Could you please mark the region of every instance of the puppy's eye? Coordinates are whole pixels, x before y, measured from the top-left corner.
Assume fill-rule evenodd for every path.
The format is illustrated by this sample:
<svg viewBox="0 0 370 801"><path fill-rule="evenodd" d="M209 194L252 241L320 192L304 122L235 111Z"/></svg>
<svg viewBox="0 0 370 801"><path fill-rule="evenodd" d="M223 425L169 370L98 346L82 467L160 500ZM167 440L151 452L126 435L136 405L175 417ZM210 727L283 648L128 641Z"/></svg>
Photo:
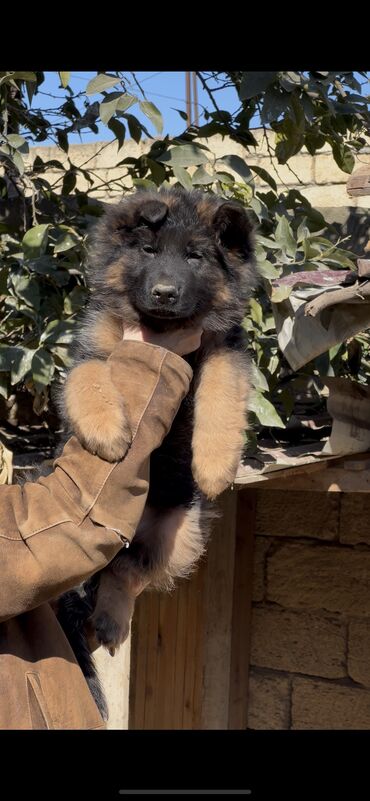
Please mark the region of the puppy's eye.
<svg viewBox="0 0 370 801"><path fill-rule="evenodd" d="M194 251L187 254L187 260L198 260L202 259L202 255L200 252Z"/></svg>
<svg viewBox="0 0 370 801"><path fill-rule="evenodd" d="M144 245L142 248L142 250L146 253L150 255L154 255L156 252L154 248L150 245Z"/></svg>

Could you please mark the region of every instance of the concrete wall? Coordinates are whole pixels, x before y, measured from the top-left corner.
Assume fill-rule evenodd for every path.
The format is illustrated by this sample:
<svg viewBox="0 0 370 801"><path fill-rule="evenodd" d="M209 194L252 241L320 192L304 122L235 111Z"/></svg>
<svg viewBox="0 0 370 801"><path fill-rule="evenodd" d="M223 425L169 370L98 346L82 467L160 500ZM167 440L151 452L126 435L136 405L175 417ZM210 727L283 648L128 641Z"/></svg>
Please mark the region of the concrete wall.
<svg viewBox="0 0 370 801"><path fill-rule="evenodd" d="M248 729L370 729L370 495L357 494L285 492L268 490L258 492L251 649L250 694Z"/></svg>
<svg viewBox="0 0 370 801"><path fill-rule="evenodd" d="M334 160L329 146L325 146L313 158L305 150L290 159L288 165L278 165L275 159L269 157L269 147L273 145L274 134L270 131L268 144L262 130L258 129L253 132L258 142L257 150L250 149L250 154L240 145L218 135L204 141L216 158L229 154L236 154L245 159L249 165L259 166L269 171L277 182L280 192L289 188L298 188L314 207L331 206L359 206L363 208L370 208L370 196L352 198L347 194L346 185L349 176L338 168ZM117 166L118 162L129 156L137 156L148 150L148 143L137 144L132 140L127 140L117 154L117 144L101 142L71 146L68 155L72 162L78 166L83 165L94 172L94 196L103 200L113 200L122 194L122 186L132 185L131 180L125 176L127 165ZM57 159L63 163L67 162L67 155L57 147L38 147L31 150L30 159L38 155L44 160ZM366 147L357 156L355 170L370 164L370 147ZM79 175L77 186L82 190L88 187L86 179ZM48 181L58 181L61 172L48 172ZM256 184L264 190L269 187L256 175ZM109 179L117 182L109 188L107 184Z"/></svg>

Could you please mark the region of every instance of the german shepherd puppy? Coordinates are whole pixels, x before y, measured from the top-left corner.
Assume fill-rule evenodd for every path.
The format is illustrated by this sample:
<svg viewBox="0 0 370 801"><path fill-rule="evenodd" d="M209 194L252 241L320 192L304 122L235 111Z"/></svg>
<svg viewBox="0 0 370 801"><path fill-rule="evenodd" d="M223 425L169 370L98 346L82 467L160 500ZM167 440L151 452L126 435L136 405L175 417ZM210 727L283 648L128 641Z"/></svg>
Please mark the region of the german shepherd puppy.
<svg viewBox="0 0 370 801"><path fill-rule="evenodd" d="M174 188L153 192L139 191L110 207L94 228L90 250L89 272L92 294L78 336L75 364L94 359L94 365L72 370L63 389L62 412L68 427L89 450L112 463L124 457L130 437L130 421L125 418L123 405L114 416L106 411L116 405L116 390L109 380L105 361L122 337L124 326L143 324L149 328L162 331L201 324L204 332L200 350L186 357L194 372L191 388L160 448L151 455L151 480L146 509L130 547L121 551L111 564L77 591L63 595L59 616L103 715L107 714L82 629L87 616L97 638L112 654L128 635L136 597L148 586L170 588L176 577L188 575L204 551L215 498L234 481L243 446L250 373L242 323L248 298L256 282L252 225L243 206L211 194ZM104 388L104 398L92 389L97 383ZM89 398L81 419L81 397Z"/></svg>

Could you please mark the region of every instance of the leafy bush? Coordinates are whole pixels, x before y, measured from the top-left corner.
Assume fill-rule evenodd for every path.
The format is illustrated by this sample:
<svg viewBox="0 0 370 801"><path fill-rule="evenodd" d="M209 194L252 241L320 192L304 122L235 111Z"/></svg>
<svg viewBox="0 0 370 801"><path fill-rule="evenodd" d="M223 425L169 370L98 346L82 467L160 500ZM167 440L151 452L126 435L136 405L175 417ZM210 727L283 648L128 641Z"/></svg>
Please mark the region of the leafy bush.
<svg viewBox="0 0 370 801"><path fill-rule="evenodd" d="M346 173L352 172L356 154L365 144L370 128L368 97L361 95L361 84L354 74L329 72L197 73L209 99L204 125L186 127L181 136L162 135L162 113L141 94L128 93L125 73L99 74L76 96L69 87L69 72L58 73L65 98L53 116L33 106L44 80L43 72L0 72L0 302L1 306L0 393L5 399L20 391L27 391L35 412L43 419L52 384L62 378L69 363L68 349L78 314L87 300L85 279L86 237L90 223L102 213L102 204L96 200L98 185L89 161L79 166L73 163L69 146L69 134L89 130L98 133L97 120L105 124L109 138L117 143L117 164L122 170L122 178L107 180L104 189L122 193L130 191L129 184L153 189L175 182L188 189L195 187L241 201L252 213L258 223L257 256L262 282L244 321L254 359L255 394L250 406L261 426L283 426L292 409L292 394L280 378L293 375L278 348L270 301L280 302L289 290L273 287L274 278L302 270L353 268L355 256L327 237L325 220L295 188L279 194L274 174L248 162L257 145L251 124L261 126L271 158L275 154L278 164L285 164L305 146L311 155L329 143L335 163ZM58 160L29 159L29 144L35 145L52 139L67 157L65 164ZM212 137L218 134L245 147L245 158L230 154L217 159L212 152ZM224 86L234 86L239 103L233 115L218 106ZM349 369L346 342L331 355L331 369L338 374ZM138 142L145 136L145 152L138 157L124 156L126 135ZM139 108L159 135L154 140L134 113ZM79 174L85 179L88 188L82 192L76 187ZM314 362L305 369L310 374L318 371ZM263 181L264 188L255 184L256 175ZM365 334L360 346L369 349Z"/></svg>

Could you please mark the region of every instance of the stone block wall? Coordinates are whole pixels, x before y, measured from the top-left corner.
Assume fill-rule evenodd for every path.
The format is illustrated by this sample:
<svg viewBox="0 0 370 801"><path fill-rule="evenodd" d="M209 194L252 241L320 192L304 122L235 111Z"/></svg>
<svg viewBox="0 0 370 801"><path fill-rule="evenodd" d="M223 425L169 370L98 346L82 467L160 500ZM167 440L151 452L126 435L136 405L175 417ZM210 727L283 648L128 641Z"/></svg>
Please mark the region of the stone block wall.
<svg viewBox="0 0 370 801"><path fill-rule="evenodd" d="M237 143L217 135L204 142L210 149L215 158L235 154L245 159L250 166L258 166L267 170L274 177L280 192L289 188L298 188L314 207L331 207L346 206L370 208L370 196L351 197L347 194L346 185L349 176L338 168L334 160L329 146L325 146L313 157L305 150L290 159L287 165L279 165L274 158L270 158L269 151L274 140L274 133L269 131L268 139L260 128L252 131L259 145L246 154L245 149ZM70 146L68 155L56 147L43 146L31 148L30 161L38 155L44 160L56 159L63 163L70 158L73 164L93 170L94 196L102 200L114 200L123 193L120 184L131 187L132 181L125 176L127 165L116 166L128 156L136 157L148 150L148 142L137 143L128 139L117 153L117 143L100 142ZM366 147L357 155L355 169L367 166L370 162L370 147ZM78 175L77 187L82 190L88 187L85 177ZM56 171L48 174L48 181L58 181L61 174ZM270 188L256 175L255 182L263 190ZM109 188L106 186L108 180L114 179L117 183Z"/></svg>
<svg viewBox="0 0 370 801"><path fill-rule="evenodd" d="M370 729L370 495L288 491L258 490L250 669L248 729Z"/></svg>

